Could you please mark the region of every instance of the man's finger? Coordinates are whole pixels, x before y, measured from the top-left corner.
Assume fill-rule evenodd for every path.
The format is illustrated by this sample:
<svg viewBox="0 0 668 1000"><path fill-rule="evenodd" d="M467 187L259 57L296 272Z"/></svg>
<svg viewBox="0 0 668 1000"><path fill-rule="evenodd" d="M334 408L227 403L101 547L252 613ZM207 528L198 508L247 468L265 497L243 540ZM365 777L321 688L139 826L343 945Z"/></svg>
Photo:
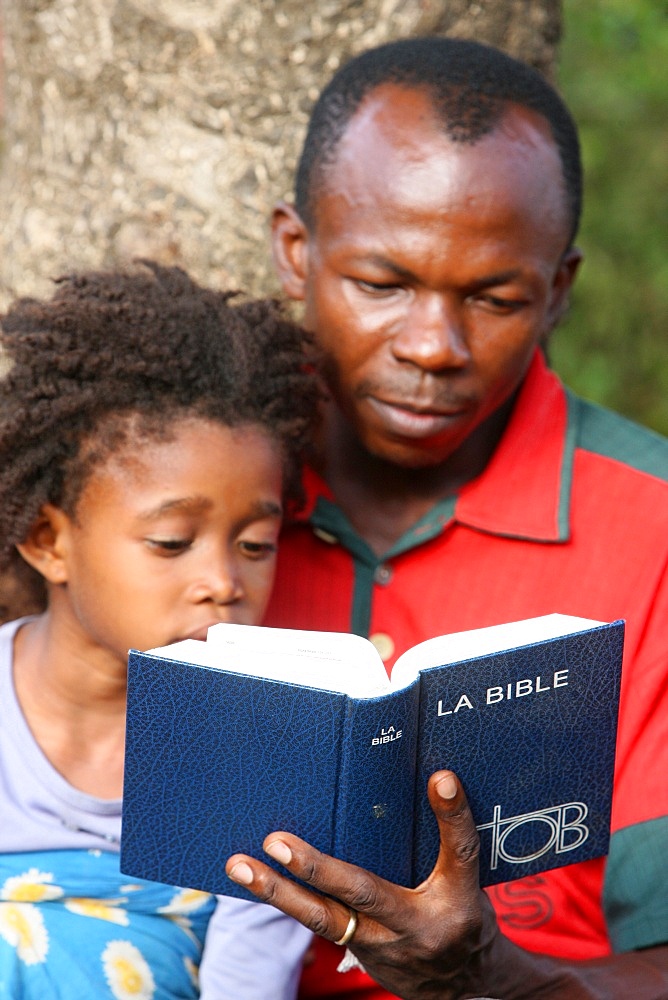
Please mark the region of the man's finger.
<svg viewBox="0 0 668 1000"><path fill-rule="evenodd" d="M404 927L405 906L410 904L411 891L386 881L363 869L324 854L294 835L279 832L268 835L263 845L266 852L294 876L318 892L312 893L303 886L296 886L260 862L245 856L235 856L229 860L226 869L229 875L235 864L244 863L246 867L234 872L235 880L240 881L239 875L252 877L253 883L246 886L258 897L295 917L311 929L317 923L325 928L315 932L336 940L342 936L345 926L340 933L333 935L330 930L334 920L338 931L343 911L349 917L349 908L368 917L377 918L387 930L401 932ZM321 893L340 901L344 905L332 907L332 900L323 900Z"/></svg>
<svg viewBox="0 0 668 1000"><path fill-rule="evenodd" d="M390 930L402 929L402 922L399 916L402 903L407 902L411 890L393 884L364 869L322 853L297 837L287 834L270 834L265 840L264 849L269 855L289 870L292 874L318 891L334 897L359 913L372 918L380 918L381 923ZM398 918L395 925L394 914Z"/></svg>
<svg viewBox="0 0 668 1000"><path fill-rule="evenodd" d="M245 855L234 855L226 863L226 874L235 882L245 887L261 901L272 905L288 915L296 919L314 933L334 941L339 940L346 932L350 918L350 910L345 905L324 897L286 878L262 862Z"/></svg>
<svg viewBox="0 0 668 1000"><path fill-rule="evenodd" d="M440 839L440 850L435 867L428 881L447 879L449 897L469 895L477 899L479 892L479 836L462 787L455 775L450 770L433 773L428 782L428 796L439 825Z"/></svg>

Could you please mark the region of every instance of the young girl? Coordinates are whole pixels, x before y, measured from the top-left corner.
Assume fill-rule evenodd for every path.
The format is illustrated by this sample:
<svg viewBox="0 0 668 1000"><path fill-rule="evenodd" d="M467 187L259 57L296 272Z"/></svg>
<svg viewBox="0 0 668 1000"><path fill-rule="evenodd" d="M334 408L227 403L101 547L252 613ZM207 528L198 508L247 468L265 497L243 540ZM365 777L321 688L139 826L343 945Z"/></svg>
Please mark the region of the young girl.
<svg viewBox="0 0 668 1000"><path fill-rule="evenodd" d="M82 274L61 280L51 301L19 300L2 319L2 345L9 369L0 383L0 536L5 566L20 556L45 582L46 611L0 627L0 995L31 1000L190 998L253 1000L293 997L308 933L270 907L129 879L118 870L128 648L148 649L188 637L204 638L208 627L218 622L256 623L261 619L273 580L276 547L283 505L298 495L300 459L311 433L320 391L304 359L304 335L270 302L230 303L231 294L204 290L179 270L146 263L128 272ZM206 933L206 958L197 984Z"/></svg>

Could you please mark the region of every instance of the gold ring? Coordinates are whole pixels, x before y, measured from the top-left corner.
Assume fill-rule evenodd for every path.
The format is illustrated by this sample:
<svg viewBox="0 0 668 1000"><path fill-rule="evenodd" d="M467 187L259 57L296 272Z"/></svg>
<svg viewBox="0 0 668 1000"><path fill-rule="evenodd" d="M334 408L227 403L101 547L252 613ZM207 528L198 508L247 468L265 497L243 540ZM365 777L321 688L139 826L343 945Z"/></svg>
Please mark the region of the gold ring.
<svg viewBox="0 0 668 1000"><path fill-rule="evenodd" d="M347 945L354 935L357 928L358 920L358 915L356 911L349 907L349 920L346 928L340 939L334 942L336 945L340 946Z"/></svg>

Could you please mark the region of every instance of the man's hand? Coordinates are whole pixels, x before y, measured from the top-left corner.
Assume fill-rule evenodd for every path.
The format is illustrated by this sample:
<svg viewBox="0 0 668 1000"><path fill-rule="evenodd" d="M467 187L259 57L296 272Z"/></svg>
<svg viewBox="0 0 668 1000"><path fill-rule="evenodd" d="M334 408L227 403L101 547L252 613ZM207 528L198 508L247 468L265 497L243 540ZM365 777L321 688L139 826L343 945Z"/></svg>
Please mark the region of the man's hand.
<svg viewBox="0 0 668 1000"><path fill-rule="evenodd" d="M347 945L372 977L385 988L407 1000L459 1000L494 996L503 1000L618 1000L666 1000L668 996L668 947L663 946L578 964L527 952L513 945L499 930L494 912L478 881L478 835L462 789L453 773L441 770L430 777L427 794L440 826L440 852L433 872L423 884L412 890L389 883L362 869L324 855L294 835L276 831L264 841L265 852L307 885L298 885L257 860L244 855L233 855L225 865L228 876L254 893L262 901L275 906L317 934L335 942L341 939L349 926L351 908L358 914L357 927Z"/></svg>
<svg viewBox="0 0 668 1000"><path fill-rule="evenodd" d="M342 937L348 925L351 907L358 915L358 925L348 946L372 977L388 989L408 998L459 998L481 995L476 968L498 933L492 909L478 883L478 835L462 790L451 771L434 773L429 783L429 797L441 828L441 847L437 863L430 877L414 891L397 886L356 867L323 855L295 836L285 833L273 833L266 838L263 849L302 881L336 899L325 898L282 877L261 862L242 855L232 856L225 867L229 877L250 889L261 900L274 905L320 935L335 942Z"/></svg>

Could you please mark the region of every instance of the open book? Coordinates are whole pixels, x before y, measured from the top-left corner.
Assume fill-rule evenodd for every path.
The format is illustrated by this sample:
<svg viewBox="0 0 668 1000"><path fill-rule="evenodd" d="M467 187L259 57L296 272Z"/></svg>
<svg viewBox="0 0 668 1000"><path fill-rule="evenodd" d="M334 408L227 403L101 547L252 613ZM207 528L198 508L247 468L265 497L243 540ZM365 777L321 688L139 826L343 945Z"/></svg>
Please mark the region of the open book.
<svg viewBox="0 0 668 1000"><path fill-rule="evenodd" d="M437 768L452 768L463 782L481 837L481 884L493 884L607 853L624 622L604 623L561 615L548 616L430 639L412 648L397 661L390 680L374 645L360 636L222 624L210 628L206 642L188 640L144 653L130 652L121 870L127 874L223 894L252 897L224 875L225 860L237 851L263 858L262 839L275 829L293 832L327 853L362 866L397 883L414 887L430 873L438 852L438 828L426 797L427 778Z"/></svg>

